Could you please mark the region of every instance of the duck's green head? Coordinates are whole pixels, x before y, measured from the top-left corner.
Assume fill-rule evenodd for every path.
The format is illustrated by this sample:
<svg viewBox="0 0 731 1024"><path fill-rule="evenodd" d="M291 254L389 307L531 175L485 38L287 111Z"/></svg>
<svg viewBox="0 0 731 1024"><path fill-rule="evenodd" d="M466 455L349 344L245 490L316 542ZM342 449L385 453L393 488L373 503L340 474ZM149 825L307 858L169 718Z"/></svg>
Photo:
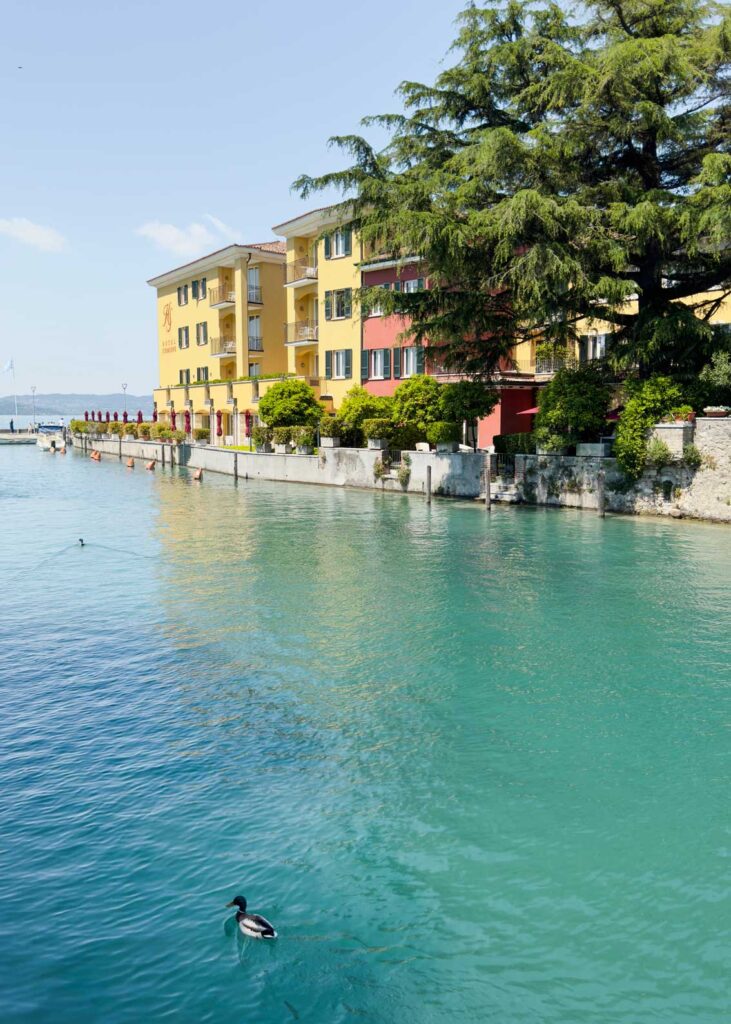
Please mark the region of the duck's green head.
<svg viewBox="0 0 731 1024"><path fill-rule="evenodd" d="M247 902L245 898L241 896L236 896L231 902L226 905L228 907L237 907L242 913L246 913Z"/></svg>

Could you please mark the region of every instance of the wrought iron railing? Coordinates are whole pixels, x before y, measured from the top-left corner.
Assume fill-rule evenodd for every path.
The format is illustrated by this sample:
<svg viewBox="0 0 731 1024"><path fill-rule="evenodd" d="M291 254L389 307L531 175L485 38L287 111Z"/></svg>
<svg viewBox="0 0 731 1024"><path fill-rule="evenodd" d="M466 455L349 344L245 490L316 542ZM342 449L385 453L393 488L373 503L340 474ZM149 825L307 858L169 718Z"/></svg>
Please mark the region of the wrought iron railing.
<svg viewBox="0 0 731 1024"><path fill-rule="evenodd" d="M262 304L263 300L262 295L262 290L260 286L248 285L247 291L248 301L250 303Z"/></svg>
<svg viewBox="0 0 731 1024"><path fill-rule="evenodd" d="M229 286L221 286L223 287L208 288L209 304L213 306L229 303L235 303L235 289Z"/></svg>
<svg viewBox="0 0 731 1024"><path fill-rule="evenodd" d="M318 323L311 319L305 319L285 324L285 337L286 343L291 344L307 342L316 342L318 339Z"/></svg>
<svg viewBox="0 0 731 1024"><path fill-rule="evenodd" d="M225 337L214 337L210 339L211 352L211 356L236 355L236 343L235 338Z"/></svg>
<svg viewBox="0 0 731 1024"><path fill-rule="evenodd" d="M304 280L317 280L318 276L318 267L316 262L311 258L305 257L286 263L286 283L288 284Z"/></svg>
<svg viewBox="0 0 731 1024"><path fill-rule="evenodd" d="M573 355L567 356L558 356L537 357L535 370L536 374L547 374L554 373L561 369L574 369L578 365L578 361Z"/></svg>
<svg viewBox="0 0 731 1024"><path fill-rule="evenodd" d="M263 338L258 335L248 335L248 347L249 351L256 351L260 352L263 351Z"/></svg>

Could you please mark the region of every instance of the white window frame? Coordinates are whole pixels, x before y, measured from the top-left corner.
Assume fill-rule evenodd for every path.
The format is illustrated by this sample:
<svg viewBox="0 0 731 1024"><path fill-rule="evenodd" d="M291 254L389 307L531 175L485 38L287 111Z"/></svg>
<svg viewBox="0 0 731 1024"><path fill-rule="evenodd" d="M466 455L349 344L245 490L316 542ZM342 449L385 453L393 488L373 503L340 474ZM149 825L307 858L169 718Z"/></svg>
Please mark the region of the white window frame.
<svg viewBox="0 0 731 1024"><path fill-rule="evenodd" d="M345 246L346 233L341 229L336 229L333 233L332 237L331 252L331 258L343 258L346 254L346 244Z"/></svg>
<svg viewBox="0 0 731 1024"><path fill-rule="evenodd" d="M422 289L418 286L422 278L415 278L403 281L401 289L403 293L410 294L416 293Z"/></svg>
<svg viewBox="0 0 731 1024"><path fill-rule="evenodd" d="M383 317L383 310L378 300L372 305L368 315L375 317ZM377 286L379 289L387 291L391 288L390 283L384 283Z"/></svg>
<svg viewBox="0 0 731 1024"><path fill-rule="evenodd" d="M416 349L412 346L402 348L401 359L401 379L412 377L416 372ZM412 366L409 368L408 364Z"/></svg>
<svg viewBox="0 0 731 1024"><path fill-rule="evenodd" d="M247 269L247 287L261 288L260 271L259 266L254 266Z"/></svg>
<svg viewBox="0 0 731 1024"><path fill-rule="evenodd" d="M385 353L383 349L373 349L370 354L370 379L377 380L383 380L385 369Z"/></svg>
<svg viewBox="0 0 731 1024"><path fill-rule="evenodd" d="M181 350L189 348L189 326L178 328L178 348Z"/></svg>
<svg viewBox="0 0 731 1024"><path fill-rule="evenodd" d="M259 363L250 363L248 366L249 373L247 374L251 377L257 377L261 375L261 368Z"/></svg>
<svg viewBox="0 0 731 1024"><path fill-rule="evenodd" d="M198 346L205 346L208 342L207 322L202 322L197 324L196 325L196 342Z"/></svg>
<svg viewBox="0 0 731 1024"><path fill-rule="evenodd" d="M345 374L345 357L346 349L334 350L332 356L332 379L341 380L346 379Z"/></svg>
<svg viewBox="0 0 731 1024"><path fill-rule="evenodd" d="M207 297L207 277L201 277L199 285L199 299L201 300Z"/></svg>
<svg viewBox="0 0 731 1024"><path fill-rule="evenodd" d="M262 318L260 314L248 316L248 340L254 339L261 340L262 338L261 322ZM252 323L257 320L257 328L256 333L252 332Z"/></svg>
<svg viewBox="0 0 731 1024"><path fill-rule="evenodd" d="M335 289L332 294L332 320L341 320L348 319L344 312L340 313L337 312L338 302L340 300L344 309L344 300L349 289Z"/></svg>
<svg viewBox="0 0 731 1024"><path fill-rule="evenodd" d="M187 284L180 286L179 285L177 290L178 298L178 305L183 306L188 304L188 286Z"/></svg>
<svg viewBox="0 0 731 1024"><path fill-rule="evenodd" d="M209 371L207 366L203 367L198 367L196 370L196 379L197 383L205 383L208 381Z"/></svg>

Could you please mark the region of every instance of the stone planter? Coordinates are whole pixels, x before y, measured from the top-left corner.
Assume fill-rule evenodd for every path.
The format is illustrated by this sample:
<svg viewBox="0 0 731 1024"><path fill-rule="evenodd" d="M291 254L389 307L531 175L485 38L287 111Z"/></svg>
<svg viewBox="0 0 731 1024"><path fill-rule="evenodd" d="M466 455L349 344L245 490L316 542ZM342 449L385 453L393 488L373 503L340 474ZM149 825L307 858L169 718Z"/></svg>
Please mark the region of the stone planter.
<svg viewBox="0 0 731 1024"><path fill-rule="evenodd" d="M270 443L266 443L262 445L257 445L255 448L256 453L265 454L272 454L272 447Z"/></svg>
<svg viewBox="0 0 731 1024"><path fill-rule="evenodd" d="M290 454L292 450L290 444L286 443L282 444L274 444L274 451L276 454L285 455Z"/></svg>
<svg viewBox="0 0 731 1024"><path fill-rule="evenodd" d="M707 408L703 410L704 417L713 418L727 418L729 414L727 410Z"/></svg>
<svg viewBox="0 0 731 1024"><path fill-rule="evenodd" d="M459 447L458 442L440 442L435 445L437 454L453 454L457 452Z"/></svg>
<svg viewBox="0 0 731 1024"><path fill-rule="evenodd" d="M312 455L314 450L312 446L298 445L296 449L297 454L302 455Z"/></svg>
<svg viewBox="0 0 731 1024"><path fill-rule="evenodd" d="M320 448L336 448L341 446L339 437L333 437L321 436L320 443Z"/></svg>
<svg viewBox="0 0 731 1024"><path fill-rule="evenodd" d="M385 438L367 438L367 448L370 450L385 450L387 447L387 442Z"/></svg>
<svg viewBox="0 0 731 1024"><path fill-rule="evenodd" d="M431 450L428 442L417 442L414 449L418 452L423 452L427 453Z"/></svg>
<svg viewBox="0 0 731 1024"><path fill-rule="evenodd" d="M568 448L564 447L559 449L551 450L545 448L537 447L536 452L537 455L546 456L553 456L557 455L562 456L568 454Z"/></svg>

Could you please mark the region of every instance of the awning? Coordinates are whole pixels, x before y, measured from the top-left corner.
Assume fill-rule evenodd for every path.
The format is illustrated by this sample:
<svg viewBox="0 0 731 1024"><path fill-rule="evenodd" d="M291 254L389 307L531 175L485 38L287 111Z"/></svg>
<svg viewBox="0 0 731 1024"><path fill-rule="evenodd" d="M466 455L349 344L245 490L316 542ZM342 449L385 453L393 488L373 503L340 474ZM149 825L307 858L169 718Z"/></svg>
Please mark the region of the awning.
<svg viewBox="0 0 731 1024"><path fill-rule="evenodd" d="M624 407L620 406L618 408L607 413L606 418L607 421L617 421Z"/></svg>
<svg viewBox="0 0 731 1024"><path fill-rule="evenodd" d="M537 406L532 408L528 409L517 412L516 415L534 415L539 412L539 408Z"/></svg>

